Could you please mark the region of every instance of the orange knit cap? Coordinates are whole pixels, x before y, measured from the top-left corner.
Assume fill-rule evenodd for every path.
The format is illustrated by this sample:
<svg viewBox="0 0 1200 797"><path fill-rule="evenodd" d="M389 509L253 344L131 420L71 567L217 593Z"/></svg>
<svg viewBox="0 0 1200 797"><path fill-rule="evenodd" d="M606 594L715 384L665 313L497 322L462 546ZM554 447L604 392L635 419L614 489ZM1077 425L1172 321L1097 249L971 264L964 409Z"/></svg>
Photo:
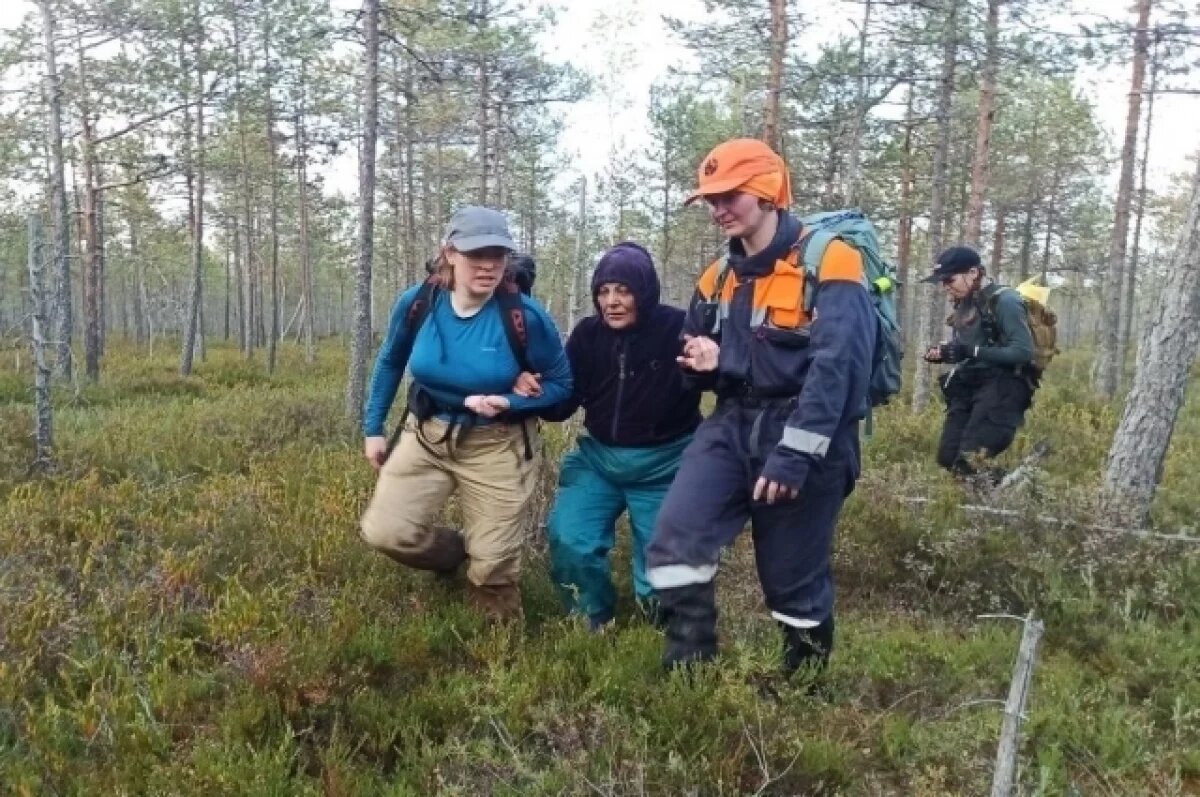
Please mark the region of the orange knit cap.
<svg viewBox="0 0 1200 797"><path fill-rule="evenodd" d="M738 138L721 143L708 154L698 169L698 187L685 201L685 206L705 196L721 194L736 190L771 202L778 208L788 208L792 203L790 177L784 160L762 141L748 138Z"/></svg>

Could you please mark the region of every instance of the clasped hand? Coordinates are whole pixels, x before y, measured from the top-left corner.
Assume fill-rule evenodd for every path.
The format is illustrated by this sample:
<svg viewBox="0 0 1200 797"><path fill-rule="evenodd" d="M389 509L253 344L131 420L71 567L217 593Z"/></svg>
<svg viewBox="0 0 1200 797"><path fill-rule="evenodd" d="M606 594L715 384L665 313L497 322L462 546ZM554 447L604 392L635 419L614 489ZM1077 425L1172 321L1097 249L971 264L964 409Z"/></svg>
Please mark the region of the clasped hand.
<svg viewBox="0 0 1200 797"><path fill-rule="evenodd" d="M493 418L506 411L510 408L509 400L503 396L495 395L470 395L464 401L464 407L485 418Z"/></svg>
<svg viewBox="0 0 1200 797"><path fill-rule="evenodd" d="M696 372L711 372L717 369L719 360L720 347L712 338L701 336L693 336L685 334L682 354L675 360L682 366Z"/></svg>

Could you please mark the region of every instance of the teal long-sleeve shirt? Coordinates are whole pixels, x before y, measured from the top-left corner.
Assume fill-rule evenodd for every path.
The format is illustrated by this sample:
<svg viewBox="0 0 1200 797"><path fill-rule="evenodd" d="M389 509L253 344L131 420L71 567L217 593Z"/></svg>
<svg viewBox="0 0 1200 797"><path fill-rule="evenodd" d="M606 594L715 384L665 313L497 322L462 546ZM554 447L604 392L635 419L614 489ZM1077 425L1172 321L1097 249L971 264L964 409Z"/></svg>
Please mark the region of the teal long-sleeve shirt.
<svg viewBox="0 0 1200 797"><path fill-rule="evenodd" d="M421 385L443 406L465 409L462 402L470 395L500 395L508 399L511 412L528 412L552 406L571 397L572 375L559 333L550 315L533 299L523 296L528 341L526 355L529 364L541 374L542 396L530 399L511 392L520 368L506 335L498 302L493 297L472 316L463 318L454 311L448 292L440 291L434 294L432 308L412 341L411 354L405 357L408 346L407 317L420 286L405 290L392 309L388 333L376 359L364 412L363 430L366 436L383 436L385 421L407 367L415 384Z"/></svg>

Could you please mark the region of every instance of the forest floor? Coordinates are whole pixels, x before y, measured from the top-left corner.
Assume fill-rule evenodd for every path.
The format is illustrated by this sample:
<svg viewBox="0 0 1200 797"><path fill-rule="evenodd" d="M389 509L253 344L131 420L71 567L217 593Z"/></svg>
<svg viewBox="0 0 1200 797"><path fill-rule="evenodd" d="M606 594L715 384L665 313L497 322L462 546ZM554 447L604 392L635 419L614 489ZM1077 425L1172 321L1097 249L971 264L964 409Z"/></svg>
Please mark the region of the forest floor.
<svg viewBox="0 0 1200 797"><path fill-rule="evenodd" d="M761 605L746 535L730 553L720 575L723 653L719 663L690 678L658 669L662 638L624 603L616 628L600 636L563 617L547 574L541 520L569 431L548 428L546 463L524 583L526 622L514 628L488 628L461 603L461 587L402 570L360 543L355 525L373 484L357 435L340 421L346 366L340 344L329 342L311 367L285 346L276 377L227 347L215 347L189 380L176 375L177 348L160 345L152 355L113 344L102 383L56 396L57 472L31 477L31 380L26 353L4 352L0 373L0 795L740 794L979 795L989 789L1002 716L1006 696L1021 624L980 614L1034 614L1046 623L1021 748L1020 794L1152 795L1200 794L1200 545L1044 524L1042 514L1104 524L1093 500L1118 410L1090 399L1081 355L1057 360L1008 461L1015 462L1039 439L1054 449L1032 484L997 504L1020 513L1016 518L965 513L959 504L993 499L966 495L932 464L940 410L913 416L904 405L884 410L868 447L866 474L842 516L835 564L839 587L838 644L821 694L777 680L779 633ZM1194 398L1177 428L1154 518L1161 531L1176 531L1200 519L1200 403ZM619 587L629 594L627 550L617 551Z"/></svg>

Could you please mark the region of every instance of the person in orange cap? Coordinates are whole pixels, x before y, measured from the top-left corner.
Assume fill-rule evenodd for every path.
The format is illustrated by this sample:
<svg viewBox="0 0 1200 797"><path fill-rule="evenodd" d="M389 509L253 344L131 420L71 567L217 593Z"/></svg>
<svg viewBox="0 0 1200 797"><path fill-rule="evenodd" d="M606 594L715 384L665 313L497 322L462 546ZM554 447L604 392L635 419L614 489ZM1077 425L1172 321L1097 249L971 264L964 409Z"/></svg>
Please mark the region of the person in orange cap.
<svg viewBox="0 0 1200 797"><path fill-rule="evenodd" d="M807 232L789 209L792 203L790 179L784 160L760 140L734 139L716 146L698 166L698 188L686 202L702 199L728 239L727 252L701 275L684 324L685 347L679 361L686 375L717 393L717 409L698 429L662 507L648 553L648 578L659 595L667 635L663 664L669 668L712 659L717 653L715 583L719 555L751 521L758 573L768 607L784 634L784 672L824 665L832 648L834 632L831 550L837 517L860 472L859 421L864 417L877 325L865 282L863 258L855 248L835 238L824 251L815 280L807 278L800 254Z"/></svg>

